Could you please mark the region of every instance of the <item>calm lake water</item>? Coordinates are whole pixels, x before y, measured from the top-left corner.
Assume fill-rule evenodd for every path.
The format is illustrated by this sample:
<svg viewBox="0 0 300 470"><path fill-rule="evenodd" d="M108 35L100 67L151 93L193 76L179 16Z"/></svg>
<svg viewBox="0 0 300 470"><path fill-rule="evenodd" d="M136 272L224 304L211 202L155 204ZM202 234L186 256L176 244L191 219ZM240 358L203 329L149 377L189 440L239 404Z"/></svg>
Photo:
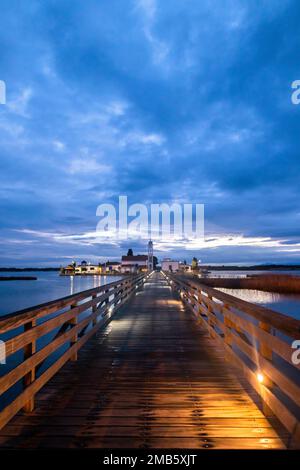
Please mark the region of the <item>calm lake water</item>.
<svg viewBox="0 0 300 470"><path fill-rule="evenodd" d="M298 319L300 319L300 295L288 294L281 294L256 290L240 289L230 289L220 288L219 290L242 299L271 309ZM209 277L245 277L248 275L271 274L280 274L285 275L300 276L300 270L279 271L212 271L209 273Z"/></svg>
<svg viewBox="0 0 300 470"><path fill-rule="evenodd" d="M300 295L288 294L281 294L256 290L240 289L233 289L217 288L221 291L229 294L239 298L243 300L251 302L271 309L298 319L300 319Z"/></svg>
<svg viewBox="0 0 300 470"><path fill-rule="evenodd" d="M0 281L0 315L2 315L63 297L75 293L112 282L122 278L117 276L88 276L84 277L78 276L74 277L64 276L59 276L59 272L34 272L10 273L6 272L0 274L3 276L36 276L38 279L34 281Z"/></svg>

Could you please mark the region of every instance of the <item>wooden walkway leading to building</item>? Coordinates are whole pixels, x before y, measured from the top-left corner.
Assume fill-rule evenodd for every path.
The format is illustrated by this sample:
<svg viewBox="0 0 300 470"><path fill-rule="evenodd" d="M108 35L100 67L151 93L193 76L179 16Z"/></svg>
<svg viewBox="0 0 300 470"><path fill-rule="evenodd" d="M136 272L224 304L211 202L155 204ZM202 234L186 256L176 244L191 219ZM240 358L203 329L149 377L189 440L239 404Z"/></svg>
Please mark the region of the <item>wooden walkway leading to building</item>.
<svg viewBox="0 0 300 470"><path fill-rule="evenodd" d="M12 448L62 447L79 448L91 447L188 448L259 448L284 448L287 443L287 435L273 419L267 419L260 410L258 396L242 381L237 378L240 374L226 361L224 351L197 321L191 312L173 292L162 274L154 273L139 292L115 314L112 320L85 344L80 351L76 362L68 362L42 389L36 396L35 410L28 415L20 411L0 432L0 446Z"/></svg>

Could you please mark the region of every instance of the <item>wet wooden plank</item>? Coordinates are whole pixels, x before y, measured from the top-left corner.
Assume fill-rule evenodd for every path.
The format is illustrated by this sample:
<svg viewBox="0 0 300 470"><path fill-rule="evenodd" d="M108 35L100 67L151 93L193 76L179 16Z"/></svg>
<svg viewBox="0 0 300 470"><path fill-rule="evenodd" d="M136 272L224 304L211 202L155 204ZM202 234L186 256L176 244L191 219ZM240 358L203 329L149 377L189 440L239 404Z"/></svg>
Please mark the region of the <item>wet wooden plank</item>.
<svg viewBox="0 0 300 470"><path fill-rule="evenodd" d="M69 425L53 426L41 425L34 431L31 425L26 427L20 426L8 425L5 432L7 437L18 436L21 434L25 437L27 436L31 437L33 432L35 433L35 437L39 436L42 437L46 436L53 437L77 436L105 438L109 437L126 438L130 436L136 438L147 435L150 438L161 439L170 438L185 438L189 437L193 438L198 437L220 438L224 437L239 438L245 439L246 438L278 438L276 431L271 427L238 427L208 425L188 424L181 426L170 425L168 424L164 426L151 424L151 426L141 423L134 426L130 426L125 423L113 426L109 425L105 425L99 426L94 423L86 424L82 424L74 426ZM287 432L285 438L289 438Z"/></svg>
<svg viewBox="0 0 300 470"><path fill-rule="evenodd" d="M64 437L60 436L49 439L36 437L30 439L19 437L14 440L14 448L82 448L106 448L110 449L115 448L143 448L148 449L152 448L187 449L238 449L283 449L284 443L280 438L228 438L224 437L211 439L203 438L193 438L189 437L185 438L154 438L148 439L143 437L139 438L129 437L124 438L110 437L103 438L87 437ZM11 448L11 445L0 437L0 446L4 448Z"/></svg>

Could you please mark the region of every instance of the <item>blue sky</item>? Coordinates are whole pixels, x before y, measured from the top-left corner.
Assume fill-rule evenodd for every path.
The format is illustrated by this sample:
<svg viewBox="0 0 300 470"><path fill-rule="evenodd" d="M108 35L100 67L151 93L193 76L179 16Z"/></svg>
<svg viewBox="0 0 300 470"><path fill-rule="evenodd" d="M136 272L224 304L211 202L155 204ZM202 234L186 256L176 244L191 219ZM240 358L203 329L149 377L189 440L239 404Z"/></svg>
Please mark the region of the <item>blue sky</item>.
<svg viewBox="0 0 300 470"><path fill-rule="evenodd" d="M212 2L207 0L109 0L51 0L23 2L15 0L1 0L0 56L0 77L7 85L7 105L0 105L0 233L1 237L0 266L58 265L73 259L103 260L117 258L129 245L139 252L144 251L145 240L116 243L100 243L94 233L97 225L96 208L100 203L117 202L118 195L127 195L130 203L188 202L205 204L206 242L189 247L160 243L155 244L156 254L189 259L194 255L206 262L225 263L300 262L300 107L291 104L291 83L300 77L300 6L298 0L221 0Z"/></svg>

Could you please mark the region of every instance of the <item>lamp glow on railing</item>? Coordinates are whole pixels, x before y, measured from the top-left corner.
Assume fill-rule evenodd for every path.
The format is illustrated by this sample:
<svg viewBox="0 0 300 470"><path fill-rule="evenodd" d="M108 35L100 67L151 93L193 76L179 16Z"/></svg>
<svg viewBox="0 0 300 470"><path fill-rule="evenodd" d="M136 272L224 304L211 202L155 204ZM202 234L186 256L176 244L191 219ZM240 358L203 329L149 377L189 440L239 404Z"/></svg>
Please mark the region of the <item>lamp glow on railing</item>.
<svg viewBox="0 0 300 470"><path fill-rule="evenodd" d="M259 383L263 383L264 381L264 377L262 373L260 372L258 372L256 376L257 376L257 379Z"/></svg>

